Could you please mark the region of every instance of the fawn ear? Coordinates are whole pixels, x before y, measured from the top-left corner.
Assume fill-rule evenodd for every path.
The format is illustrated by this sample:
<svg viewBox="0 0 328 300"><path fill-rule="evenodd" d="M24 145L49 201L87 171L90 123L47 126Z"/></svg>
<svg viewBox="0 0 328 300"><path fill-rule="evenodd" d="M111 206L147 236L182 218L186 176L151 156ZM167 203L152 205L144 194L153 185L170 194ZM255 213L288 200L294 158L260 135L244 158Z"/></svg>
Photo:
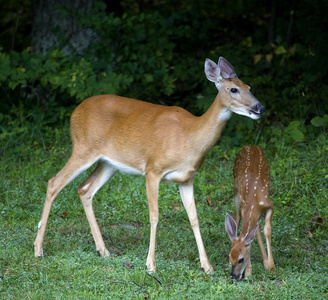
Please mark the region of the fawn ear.
<svg viewBox="0 0 328 300"><path fill-rule="evenodd" d="M258 227L260 223L259 221L256 226L244 237L244 240L246 244L247 245L251 244L255 237L256 232Z"/></svg>
<svg viewBox="0 0 328 300"><path fill-rule="evenodd" d="M232 242L237 239L237 225L234 219L228 214L226 214L225 223L225 229L229 237Z"/></svg>
<svg viewBox="0 0 328 300"><path fill-rule="evenodd" d="M205 61L204 69L206 77L210 81L217 83L222 79L220 68L216 63L211 60L207 58Z"/></svg>
<svg viewBox="0 0 328 300"><path fill-rule="evenodd" d="M221 57L219 59L218 65L220 69L221 73L220 71L221 76L225 79L233 78L237 77L236 73L233 67L225 58Z"/></svg>

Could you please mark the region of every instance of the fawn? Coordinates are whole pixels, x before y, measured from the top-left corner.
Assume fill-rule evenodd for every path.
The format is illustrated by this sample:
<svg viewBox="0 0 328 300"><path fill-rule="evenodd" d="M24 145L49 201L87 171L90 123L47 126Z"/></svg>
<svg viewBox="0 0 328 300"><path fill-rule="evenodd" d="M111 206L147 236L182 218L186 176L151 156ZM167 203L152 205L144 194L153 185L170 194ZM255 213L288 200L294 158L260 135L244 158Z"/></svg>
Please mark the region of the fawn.
<svg viewBox="0 0 328 300"><path fill-rule="evenodd" d="M273 203L270 198L269 194L270 184L270 169L265 157L262 148L255 146L245 146L236 157L233 170L234 178L234 200L235 206L234 219L227 213L225 221L225 229L229 236L232 243L232 247L229 256L229 261L232 267L231 274L231 279L241 280L244 271L245 269L245 279L252 274L252 270L251 261L250 257L252 241L256 235L260 249L263 258L264 266L269 271L274 272L274 264L271 247L271 223L273 212ZM265 214L264 237L265 235L268 254L266 253L262 239L261 230L260 217ZM239 237L237 237L237 232L240 222L242 218L242 229Z"/></svg>

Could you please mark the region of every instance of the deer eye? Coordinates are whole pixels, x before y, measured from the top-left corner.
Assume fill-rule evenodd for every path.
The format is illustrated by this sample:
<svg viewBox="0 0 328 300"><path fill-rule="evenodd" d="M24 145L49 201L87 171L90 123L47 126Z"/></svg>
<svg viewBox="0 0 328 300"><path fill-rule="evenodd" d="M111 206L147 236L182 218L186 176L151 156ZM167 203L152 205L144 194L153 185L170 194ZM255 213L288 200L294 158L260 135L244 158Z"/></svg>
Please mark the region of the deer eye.
<svg viewBox="0 0 328 300"><path fill-rule="evenodd" d="M237 93L238 91L238 89L236 88L231 88L230 92L231 91L233 93Z"/></svg>
<svg viewBox="0 0 328 300"><path fill-rule="evenodd" d="M244 262L244 258L240 258L238 261L239 264Z"/></svg>

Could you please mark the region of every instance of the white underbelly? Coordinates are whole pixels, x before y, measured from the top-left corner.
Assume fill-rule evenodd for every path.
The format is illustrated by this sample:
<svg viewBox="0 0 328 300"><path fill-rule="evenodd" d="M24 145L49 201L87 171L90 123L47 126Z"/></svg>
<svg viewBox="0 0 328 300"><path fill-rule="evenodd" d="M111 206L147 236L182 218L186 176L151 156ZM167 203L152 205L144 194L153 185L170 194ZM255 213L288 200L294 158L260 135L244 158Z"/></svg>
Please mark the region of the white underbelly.
<svg viewBox="0 0 328 300"><path fill-rule="evenodd" d="M169 170L163 173L162 180L181 183L189 181L193 176L197 174L194 169L189 169L185 170ZM116 161L104 156L100 159L106 162L115 168L117 171L130 174L136 175L140 175L145 176L145 172L146 166L145 162L141 167L142 171L141 170Z"/></svg>
<svg viewBox="0 0 328 300"><path fill-rule="evenodd" d="M163 175L163 180L177 182L185 182L190 180L193 176L197 174L194 169L190 170L190 169L188 170L175 170L166 172L164 176Z"/></svg>
<svg viewBox="0 0 328 300"><path fill-rule="evenodd" d="M116 170L121 172L136 175L143 175L144 177L145 173L144 172L145 168L143 168L143 171L140 171L140 170L124 164L113 160L107 157L103 157L100 159L108 163L113 166Z"/></svg>

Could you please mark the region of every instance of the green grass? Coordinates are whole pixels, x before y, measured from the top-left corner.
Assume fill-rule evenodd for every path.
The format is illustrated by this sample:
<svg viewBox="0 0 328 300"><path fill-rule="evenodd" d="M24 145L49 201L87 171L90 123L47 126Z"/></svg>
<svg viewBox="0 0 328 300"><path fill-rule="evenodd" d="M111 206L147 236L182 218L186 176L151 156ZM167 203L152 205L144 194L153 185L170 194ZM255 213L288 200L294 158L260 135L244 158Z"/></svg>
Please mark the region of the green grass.
<svg viewBox="0 0 328 300"><path fill-rule="evenodd" d="M230 279L228 259L230 241L224 229L224 215L233 212L233 179L232 174L233 158L240 149L230 149L228 155L216 146L210 153L195 181L195 195L202 234L207 253L216 273L212 277L201 272L196 244L186 213L181 203L177 184L162 184L160 188L160 222L158 227L156 257L157 267L156 278L147 275L144 268L149 244L149 221L144 178L118 174L97 193L94 200L94 209L107 246L113 255L112 259L98 257L86 218L76 190L87 174L82 175L63 190L54 203L48 224L44 246L45 257L41 260L34 258L33 245L46 191L47 180L59 171L70 155L70 143L66 131L55 131L44 139L45 147L41 147L39 142L14 140L4 143L0 166L0 299L146 299L251 299L328 299L328 232L327 228L328 214L328 178L328 140L325 134L320 135L317 139L302 143L288 144L282 140L280 144L262 144L272 171L271 196L275 205L272 226L272 243L276 269L276 277L264 270L257 242L252 247L253 274L248 281L234 282ZM213 205L208 205L207 197Z"/></svg>

